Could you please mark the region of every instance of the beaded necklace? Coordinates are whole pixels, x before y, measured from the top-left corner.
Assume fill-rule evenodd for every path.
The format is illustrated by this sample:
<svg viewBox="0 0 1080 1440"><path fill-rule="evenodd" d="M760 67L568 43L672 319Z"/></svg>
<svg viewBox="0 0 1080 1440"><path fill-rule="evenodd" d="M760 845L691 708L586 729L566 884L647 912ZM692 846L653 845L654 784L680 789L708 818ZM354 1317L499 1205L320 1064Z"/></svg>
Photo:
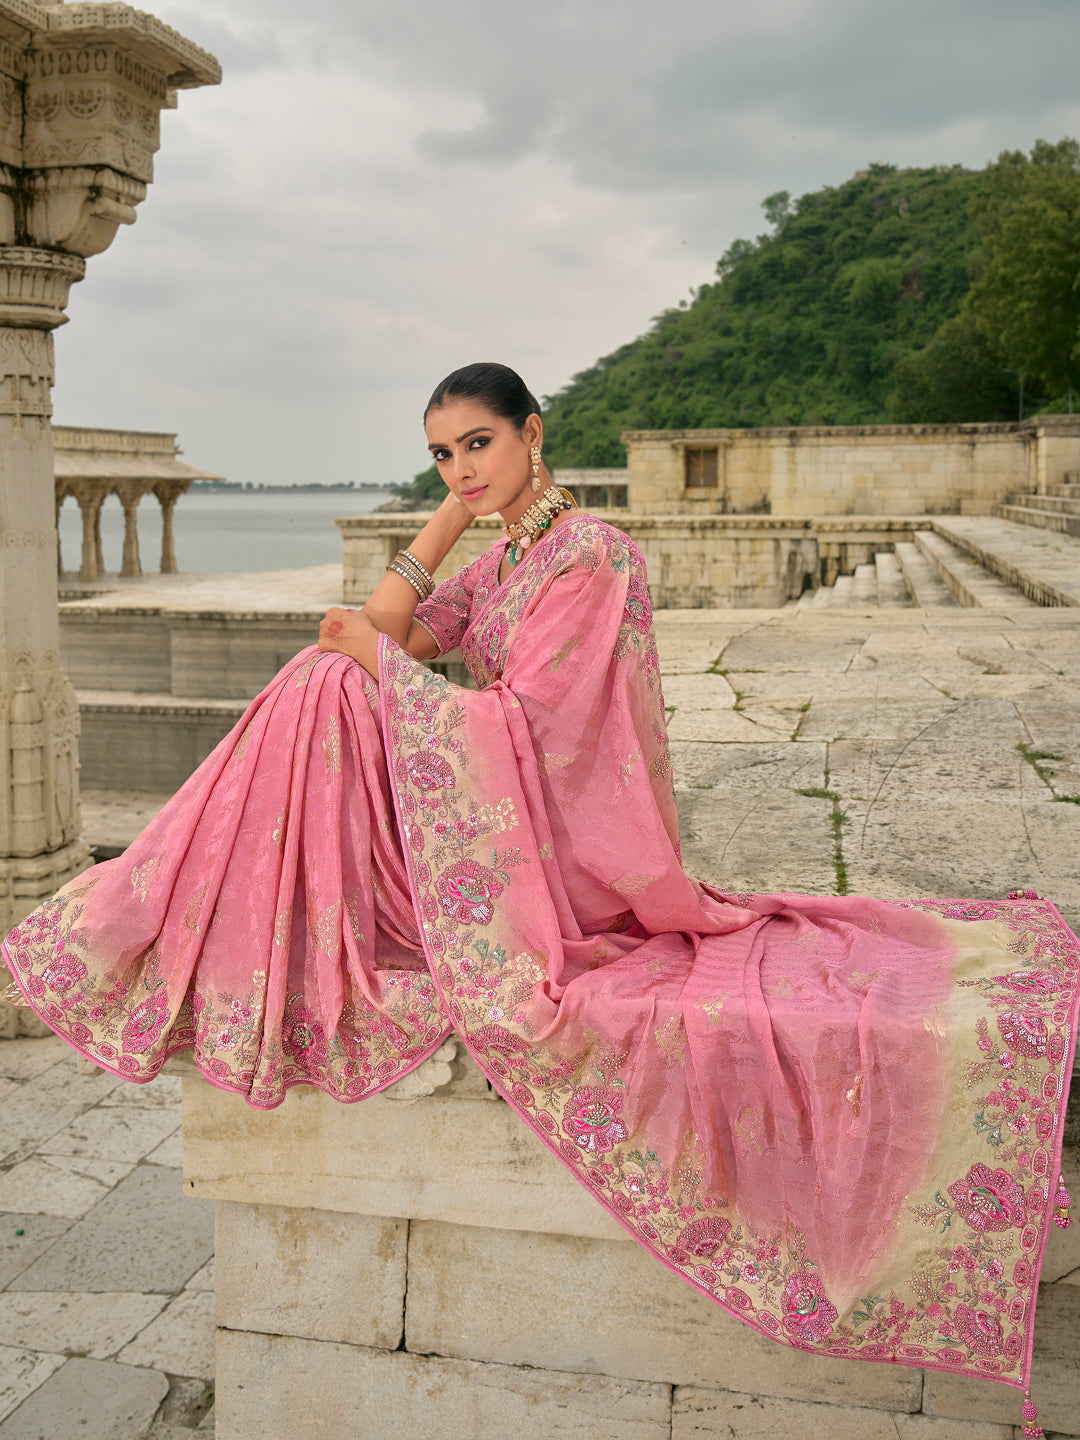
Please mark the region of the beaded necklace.
<svg viewBox="0 0 1080 1440"><path fill-rule="evenodd" d="M512 569L519 562L530 545L549 529L556 515L561 511L578 507L569 492L557 486L552 486L533 503L516 522L504 525L504 532L512 543L507 549L506 556Z"/></svg>

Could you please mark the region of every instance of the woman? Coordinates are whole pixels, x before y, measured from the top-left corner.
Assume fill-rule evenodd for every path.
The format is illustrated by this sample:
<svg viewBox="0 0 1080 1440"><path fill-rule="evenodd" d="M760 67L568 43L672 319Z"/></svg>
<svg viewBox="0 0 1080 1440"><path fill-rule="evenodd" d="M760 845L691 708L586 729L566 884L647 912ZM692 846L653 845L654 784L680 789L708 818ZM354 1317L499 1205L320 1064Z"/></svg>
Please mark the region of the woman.
<svg viewBox="0 0 1080 1440"><path fill-rule="evenodd" d="M1079 947L1051 904L1029 895L999 902L883 902L864 898L726 894L689 878L681 868L658 666L643 559L633 544L606 523L574 513L542 464L539 405L506 367L474 364L449 376L431 396L424 427L449 495L359 611L329 610L317 647L295 657L129 851L76 879L8 936L3 953L31 1007L95 1062L135 1080L149 1080L172 1051L191 1046L206 1078L268 1108L294 1083L314 1083L341 1100L358 1100L403 1076L455 1030L507 1101L643 1246L760 1332L823 1354L901 1362L1027 1385L1037 1276L1051 1218L1067 1220L1057 1167L1076 1025ZM509 536L430 595L430 577L475 516L501 513ZM422 664L458 646L480 689L463 691Z"/></svg>

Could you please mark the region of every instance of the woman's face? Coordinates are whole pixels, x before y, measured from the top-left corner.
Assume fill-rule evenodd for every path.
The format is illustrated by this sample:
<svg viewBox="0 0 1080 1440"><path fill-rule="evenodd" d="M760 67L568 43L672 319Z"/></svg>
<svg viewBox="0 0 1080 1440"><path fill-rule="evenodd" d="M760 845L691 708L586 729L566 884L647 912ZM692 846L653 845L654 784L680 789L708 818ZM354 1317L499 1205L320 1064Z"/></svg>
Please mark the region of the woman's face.
<svg viewBox="0 0 1080 1440"><path fill-rule="evenodd" d="M425 424L429 447L442 478L450 490L478 517L499 513L512 522L536 499L531 489L530 447L542 442L542 426L538 416L530 416L523 429L494 414L478 401L452 398L443 405L428 412Z"/></svg>

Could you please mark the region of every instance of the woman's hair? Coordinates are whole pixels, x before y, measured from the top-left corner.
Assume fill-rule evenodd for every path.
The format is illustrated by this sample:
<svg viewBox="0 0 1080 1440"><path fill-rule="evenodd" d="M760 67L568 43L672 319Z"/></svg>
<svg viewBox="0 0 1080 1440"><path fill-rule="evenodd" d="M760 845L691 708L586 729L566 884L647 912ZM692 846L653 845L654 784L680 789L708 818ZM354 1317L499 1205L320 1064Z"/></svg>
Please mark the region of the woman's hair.
<svg viewBox="0 0 1080 1440"><path fill-rule="evenodd" d="M476 400L494 414L509 421L518 429L522 428L530 415L540 413L540 405L518 374L507 366L492 362L478 362L457 369L442 380L432 393L424 412L425 421L430 411L453 399L465 399Z"/></svg>

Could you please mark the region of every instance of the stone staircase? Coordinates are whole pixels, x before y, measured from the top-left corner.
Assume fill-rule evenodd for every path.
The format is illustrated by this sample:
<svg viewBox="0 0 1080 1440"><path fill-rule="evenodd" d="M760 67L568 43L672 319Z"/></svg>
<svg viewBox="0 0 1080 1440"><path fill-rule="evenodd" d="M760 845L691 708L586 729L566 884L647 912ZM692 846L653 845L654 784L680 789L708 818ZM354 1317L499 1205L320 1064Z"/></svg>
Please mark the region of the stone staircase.
<svg viewBox="0 0 1080 1440"><path fill-rule="evenodd" d="M798 608L890 608L915 606L924 609L957 607L1014 609L1080 605L1080 479L1070 479L1041 495L1024 495L997 507L994 516L944 516L926 520L908 542L896 542L893 552L877 553L873 564L859 565L853 573L806 594L794 603Z"/></svg>
<svg viewBox="0 0 1080 1440"><path fill-rule="evenodd" d="M1072 471L1062 483L1048 485L1046 494L1019 494L1010 496L1007 502L994 506L993 515L1011 522L1039 528L1080 538L1080 478Z"/></svg>

